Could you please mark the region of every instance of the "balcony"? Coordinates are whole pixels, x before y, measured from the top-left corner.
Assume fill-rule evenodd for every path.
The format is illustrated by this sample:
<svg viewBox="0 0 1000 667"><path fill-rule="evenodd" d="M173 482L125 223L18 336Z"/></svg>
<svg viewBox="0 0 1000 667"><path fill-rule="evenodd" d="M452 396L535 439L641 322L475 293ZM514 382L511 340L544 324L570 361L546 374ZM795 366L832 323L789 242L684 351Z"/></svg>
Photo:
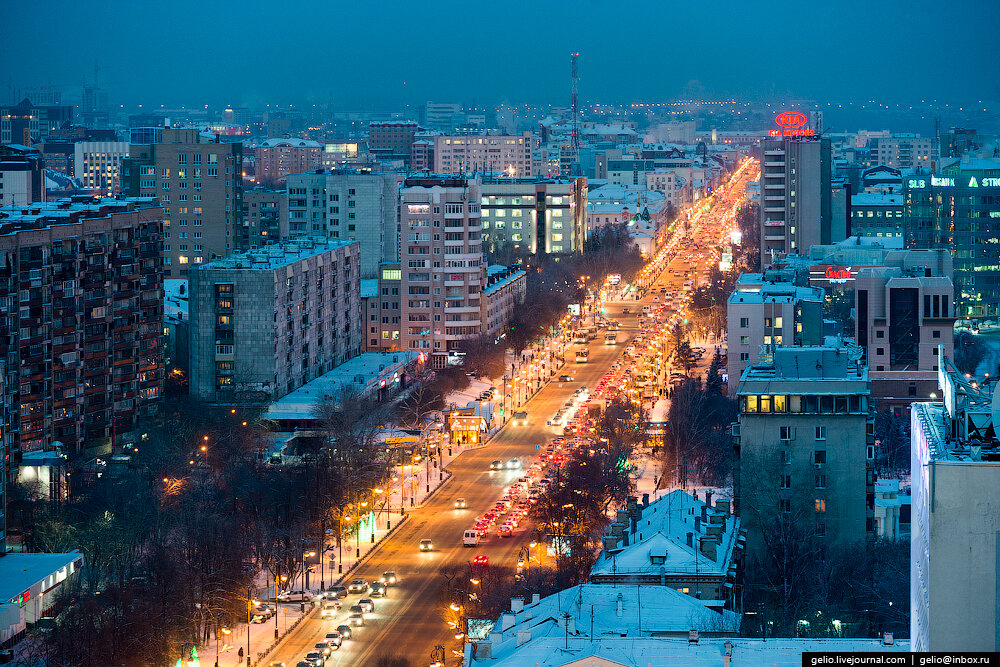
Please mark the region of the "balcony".
<svg viewBox="0 0 1000 667"><path fill-rule="evenodd" d="M469 306L452 306L446 305L443 310L447 314L472 313L477 313L481 310L479 305Z"/></svg>
<svg viewBox="0 0 1000 667"><path fill-rule="evenodd" d="M463 247L467 240L445 240L444 243L445 247Z"/></svg>

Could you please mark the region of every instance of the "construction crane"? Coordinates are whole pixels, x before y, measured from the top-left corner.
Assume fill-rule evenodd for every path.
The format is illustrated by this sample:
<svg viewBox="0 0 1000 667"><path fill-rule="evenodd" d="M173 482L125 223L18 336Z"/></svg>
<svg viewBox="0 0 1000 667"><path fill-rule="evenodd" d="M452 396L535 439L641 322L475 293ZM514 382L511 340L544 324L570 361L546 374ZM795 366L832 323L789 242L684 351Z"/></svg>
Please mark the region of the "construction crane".
<svg viewBox="0 0 1000 667"><path fill-rule="evenodd" d="M572 131L572 140L574 152L579 155L579 116L578 93L578 84L579 80L578 69L578 61L579 53L574 51L571 55L571 98L572 120L573 124Z"/></svg>

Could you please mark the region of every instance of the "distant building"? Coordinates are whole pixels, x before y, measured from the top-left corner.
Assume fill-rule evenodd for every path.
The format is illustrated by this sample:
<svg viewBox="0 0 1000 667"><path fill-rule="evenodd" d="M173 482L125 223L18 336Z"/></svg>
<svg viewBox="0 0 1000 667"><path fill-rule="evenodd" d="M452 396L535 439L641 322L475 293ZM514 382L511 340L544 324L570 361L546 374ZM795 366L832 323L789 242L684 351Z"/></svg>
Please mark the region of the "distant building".
<svg viewBox="0 0 1000 667"><path fill-rule="evenodd" d="M487 253L491 254L506 250L515 254L565 254L582 252L587 232L586 222L587 208L587 178L513 179L487 175L482 182L482 214L483 240Z"/></svg>
<svg viewBox="0 0 1000 667"><path fill-rule="evenodd" d="M287 180L288 204L288 226L281 237L312 236L325 236L333 240L356 240L360 242L362 278L377 278L379 263L386 261L398 261L399 235L397 217L397 174L344 168L324 173L290 174Z"/></svg>
<svg viewBox="0 0 1000 667"><path fill-rule="evenodd" d="M73 107L60 105L44 106L36 106L26 98L14 105L0 107L0 144L16 144L28 146L43 140L54 130L73 120Z"/></svg>
<svg viewBox="0 0 1000 667"><path fill-rule="evenodd" d="M425 151L414 151L412 169L444 174L459 173L468 174L505 172L512 177L528 178L533 176L532 155L534 140L531 132L527 131L520 135L454 135L428 136L423 139L427 144Z"/></svg>
<svg viewBox="0 0 1000 667"><path fill-rule="evenodd" d="M1000 592L994 583L1000 576L998 538L1000 529L1000 471L1000 444L996 438L997 401L991 387L970 380L949 365L940 373L942 402L914 403L911 410L912 527L910 585L910 630L914 651L997 651L1000 646L998 639Z"/></svg>
<svg viewBox="0 0 1000 667"><path fill-rule="evenodd" d="M12 324L0 342L0 358L8 361L5 394L17 408L8 412L2 425L3 446L15 455L11 461L16 464L24 453L54 449L57 442L66 454L111 452L115 437L130 430L139 415L154 413L163 387L162 331L163 313L160 249L162 242L162 211L156 200L76 198L71 201L35 203L27 207L0 207L0 307Z"/></svg>
<svg viewBox="0 0 1000 667"><path fill-rule="evenodd" d="M463 113L462 105L457 103L439 103L428 101L423 107L423 125L431 129L446 132L450 132L462 122L464 114Z"/></svg>
<svg viewBox="0 0 1000 667"><path fill-rule="evenodd" d="M0 146L0 206L20 206L35 202L44 202L46 198L45 160L37 150L17 145Z"/></svg>
<svg viewBox="0 0 1000 667"><path fill-rule="evenodd" d="M910 134L903 134L894 136L872 138L869 142L869 148L872 158L876 163L899 169L933 169L938 159L938 148L933 137L922 138L918 135Z"/></svg>
<svg viewBox="0 0 1000 667"><path fill-rule="evenodd" d="M256 163L256 182L261 185L271 187L284 185L288 174L313 171L320 167L323 150L323 146L316 141L293 138L282 138L280 139L268 139L255 149Z"/></svg>
<svg viewBox="0 0 1000 667"><path fill-rule="evenodd" d="M904 235L903 214L903 195L899 193L875 193L868 192L851 195L851 201L848 236L870 237L877 238L897 238L902 239Z"/></svg>
<svg viewBox="0 0 1000 667"><path fill-rule="evenodd" d="M110 195L120 191L121 181L121 161L129 156L130 144L126 142L108 141L79 141L74 144L74 175L84 188L96 190L99 194Z"/></svg>
<svg viewBox="0 0 1000 667"><path fill-rule="evenodd" d="M168 278L184 278L192 266L231 254L236 250L237 230L243 226L242 143L217 143L217 135L210 139L193 129L163 129L161 144L130 144L129 157L122 162L122 191L129 196L156 196L164 205L164 241L163 246L164 276Z"/></svg>
<svg viewBox="0 0 1000 667"><path fill-rule="evenodd" d="M369 126L369 149L376 158L383 160L402 159L406 165L410 165L414 136L420 129L418 124L412 121L374 121Z"/></svg>
<svg viewBox="0 0 1000 667"><path fill-rule="evenodd" d="M839 339L831 338L822 346L775 348L770 358L746 367L738 386L738 422L733 425L734 446L738 458L735 488L736 512L748 531L747 555L751 561L764 559L767 545L778 540L793 541L804 554L822 558L829 547L851 545L874 537L874 429L867 368L858 363L862 352L857 346L840 344Z"/></svg>
<svg viewBox="0 0 1000 667"><path fill-rule="evenodd" d="M717 500L713 507L711 491L707 491L704 501L698 499L698 490L692 494L678 489L650 503L646 497L641 504L630 501L625 510L620 510L603 541L603 551L590 574L590 583L620 586L653 585L667 586L698 599L722 604L727 609L739 612L742 594L737 588L737 573L740 567L746 538L738 517L730 513L730 501Z"/></svg>
<svg viewBox="0 0 1000 667"><path fill-rule="evenodd" d="M944 159L937 173L908 176L903 179L904 229L906 248L949 248L954 259L955 316L960 319L1000 319L1000 269L993 246L1000 235L1000 159Z"/></svg>
<svg viewBox="0 0 1000 667"><path fill-rule="evenodd" d="M443 368L450 352L458 349L464 339L475 337L482 333L482 294L486 277L482 243L481 202L481 183L479 178L454 175L429 175L406 178L400 191L401 261L401 348L429 354L433 368Z"/></svg>
<svg viewBox="0 0 1000 667"><path fill-rule="evenodd" d="M760 355L779 347L823 344L822 316L825 293L823 289L793 285L791 273L772 270L761 274L741 274L727 303L728 353L727 369L729 394L734 397L745 368L760 361Z"/></svg>
<svg viewBox="0 0 1000 667"><path fill-rule="evenodd" d="M831 202L831 163L829 139L778 138L761 141L761 203L760 212L762 269L770 266L776 256L804 252L811 245L835 242L842 239L833 236Z"/></svg>
<svg viewBox="0 0 1000 667"><path fill-rule="evenodd" d="M362 352L359 243L307 237L241 253L203 265L189 273L190 392L202 400L217 402L249 401L259 403L274 401Z"/></svg>

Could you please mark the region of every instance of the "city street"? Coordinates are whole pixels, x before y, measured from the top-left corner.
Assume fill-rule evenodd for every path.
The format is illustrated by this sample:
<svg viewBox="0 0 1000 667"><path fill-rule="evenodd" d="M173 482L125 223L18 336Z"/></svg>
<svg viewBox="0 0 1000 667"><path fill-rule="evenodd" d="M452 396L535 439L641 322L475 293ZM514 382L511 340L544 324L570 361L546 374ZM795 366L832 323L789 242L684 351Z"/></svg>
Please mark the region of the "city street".
<svg viewBox="0 0 1000 667"><path fill-rule="evenodd" d="M454 478L411 515L406 523L376 546L375 553L350 576L376 580L386 571L394 571L400 580L386 598L375 598L375 613L366 614L366 626L355 629L355 635L328 659L330 665L363 665L384 654L405 656L416 665L427 663L436 644L447 646L448 661L456 659L449 652L461 646L444 622L444 603L440 598L443 578L439 572L446 566L463 564L479 554L487 555L490 563L514 566L521 546L530 541L532 531L527 522L507 540L491 534L477 548L462 547L462 533L490 508L510 484L523 474L520 470L490 471L491 461L519 458L525 468L558 430L545 424L581 384L594 387L623 352L624 344L638 334L643 305L655 306L661 298L651 288L642 299L604 301L605 317L620 321L619 345L606 345L599 340L591 341L589 362L576 364L569 356L562 372L573 376L574 382L550 382L527 403L528 425L507 424L485 448L464 451L448 467ZM742 198L744 182L754 173L749 162L733 177L731 189L718 195L717 209L697 208L686 231L679 225L663 250L651 260L645 283L651 287L662 281L673 292L683 292L684 269L691 268L696 275L706 272L710 262L718 262L717 252L698 265L689 267L671 253L685 236L711 241L728 239L733 209ZM264 664L281 661L294 666L324 635L346 621L348 607L363 595L350 595L344 602L344 611L334 620L321 620L315 612L287 636ZM433 551L420 552L419 542L426 539L433 540ZM455 498L465 498L466 509L454 509ZM663 328L649 317L645 329ZM696 373L711 360L708 354Z"/></svg>

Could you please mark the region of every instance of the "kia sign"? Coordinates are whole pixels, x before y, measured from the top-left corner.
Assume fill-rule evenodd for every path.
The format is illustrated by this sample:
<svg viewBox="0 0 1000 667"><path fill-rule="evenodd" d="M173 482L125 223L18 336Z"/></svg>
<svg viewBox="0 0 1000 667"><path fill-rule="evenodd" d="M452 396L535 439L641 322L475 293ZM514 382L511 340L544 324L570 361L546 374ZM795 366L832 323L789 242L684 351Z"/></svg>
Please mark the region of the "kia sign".
<svg viewBox="0 0 1000 667"><path fill-rule="evenodd" d="M782 129L770 130L768 133L770 137L810 137L815 136L815 132L807 127L808 121L808 117L804 113L796 111L788 111L778 114L775 119L775 123Z"/></svg>
<svg viewBox="0 0 1000 667"><path fill-rule="evenodd" d="M775 120L776 124L784 128L793 129L803 127L808 123L808 119L804 113L800 112L788 111L790 112L784 112L778 115Z"/></svg>

